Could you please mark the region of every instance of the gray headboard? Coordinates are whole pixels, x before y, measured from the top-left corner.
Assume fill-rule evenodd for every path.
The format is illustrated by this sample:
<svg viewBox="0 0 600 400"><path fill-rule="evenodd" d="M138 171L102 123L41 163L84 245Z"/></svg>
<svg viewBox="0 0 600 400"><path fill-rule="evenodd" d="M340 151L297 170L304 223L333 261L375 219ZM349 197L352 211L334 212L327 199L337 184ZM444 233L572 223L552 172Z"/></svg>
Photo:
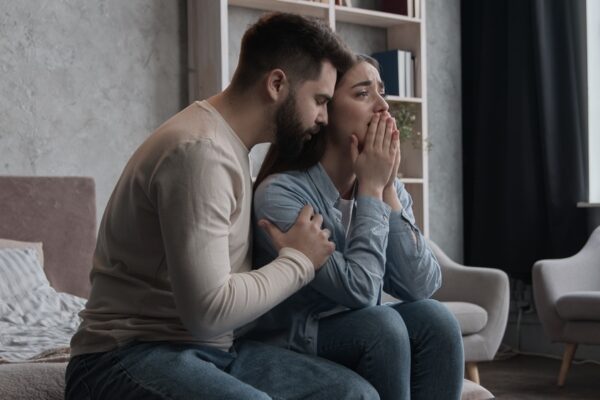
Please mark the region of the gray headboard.
<svg viewBox="0 0 600 400"><path fill-rule="evenodd" d="M45 271L52 286L57 290L88 298L90 289L89 277L95 245L96 229L95 184L93 179L88 177L30 177L0 176L0 238L43 243Z"/></svg>

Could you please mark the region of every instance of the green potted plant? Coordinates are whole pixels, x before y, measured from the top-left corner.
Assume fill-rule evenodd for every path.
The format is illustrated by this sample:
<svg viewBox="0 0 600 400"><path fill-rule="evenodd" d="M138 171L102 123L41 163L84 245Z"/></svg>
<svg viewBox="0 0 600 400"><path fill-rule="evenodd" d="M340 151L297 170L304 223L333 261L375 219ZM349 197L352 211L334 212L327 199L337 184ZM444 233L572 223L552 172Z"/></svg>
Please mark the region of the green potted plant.
<svg viewBox="0 0 600 400"><path fill-rule="evenodd" d="M423 140L421 132L416 129L417 116L416 109L417 105L410 103L395 103L390 106L389 112L396 120L397 127L399 131L401 143L410 143L416 149L420 149L424 143L426 151L432 150L432 143L427 139Z"/></svg>

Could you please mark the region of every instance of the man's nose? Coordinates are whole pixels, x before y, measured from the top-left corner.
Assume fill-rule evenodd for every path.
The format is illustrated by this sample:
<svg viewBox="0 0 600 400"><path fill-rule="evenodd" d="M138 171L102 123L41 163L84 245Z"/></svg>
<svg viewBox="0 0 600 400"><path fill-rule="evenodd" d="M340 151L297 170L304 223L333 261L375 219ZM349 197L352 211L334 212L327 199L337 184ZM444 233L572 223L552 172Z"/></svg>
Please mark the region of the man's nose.
<svg viewBox="0 0 600 400"><path fill-rule="evenodd" d="M314 121L319 125L323 125L323 126L327 125L328 120L328 116L327 109L325 108L317 115L317 119Z"/></svg>

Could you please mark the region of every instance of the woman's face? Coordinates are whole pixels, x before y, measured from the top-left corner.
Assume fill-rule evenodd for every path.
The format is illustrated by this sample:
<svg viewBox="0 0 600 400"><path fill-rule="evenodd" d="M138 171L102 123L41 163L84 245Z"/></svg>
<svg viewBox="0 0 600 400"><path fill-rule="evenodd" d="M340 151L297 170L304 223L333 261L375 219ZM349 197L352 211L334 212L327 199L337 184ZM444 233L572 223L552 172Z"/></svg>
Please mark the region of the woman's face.
<svg viewBox="0 0 600 400"><path fill-rule="evenodd" d="M368 125L374 115L379 112L387 113L389 107L383 97L384 89L378 70L372 65L362 60L344 75L335 91L330 105L329 118L329 128L332 133L332 139L349 145L351 134L356 134L360 147L364 141Z"/></svg>

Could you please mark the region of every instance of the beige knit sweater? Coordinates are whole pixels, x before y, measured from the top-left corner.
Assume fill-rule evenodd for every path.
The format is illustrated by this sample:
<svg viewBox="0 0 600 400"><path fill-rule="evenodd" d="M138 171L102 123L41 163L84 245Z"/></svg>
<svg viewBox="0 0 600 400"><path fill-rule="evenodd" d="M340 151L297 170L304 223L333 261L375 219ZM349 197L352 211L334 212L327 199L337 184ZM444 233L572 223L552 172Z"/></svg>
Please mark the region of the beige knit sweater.
<svg viewBox="0 0 600 400"><path fill-rule="evenodd" d="M250 224L252 191L247 148L218 112L207 101L194 103L167 121L139 147L126 166L109 201L100 226L91 276L92 290L85 309L80 314L84 321L71 341L72 355L108 351L131 340L152 341L190 341L228 350L234 338L233 330L255 319L308 283L315 276L312 264L304 254L290 248L281 249L280 257L262 269L252 270L251 264L252 232Z"/></svg>

